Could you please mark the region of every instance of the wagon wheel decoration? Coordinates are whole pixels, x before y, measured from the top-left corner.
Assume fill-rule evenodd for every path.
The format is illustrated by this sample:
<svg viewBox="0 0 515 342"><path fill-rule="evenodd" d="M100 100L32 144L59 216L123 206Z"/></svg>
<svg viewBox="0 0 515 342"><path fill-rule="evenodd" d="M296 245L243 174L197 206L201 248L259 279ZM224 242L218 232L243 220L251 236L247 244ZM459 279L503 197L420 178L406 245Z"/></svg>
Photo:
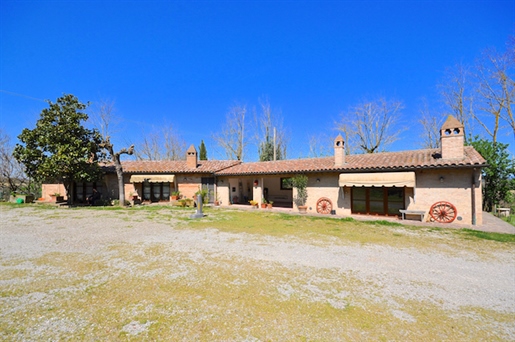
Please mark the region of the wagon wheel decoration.
<svg viewBox="0 0 515 342"><path fill-rule="evenodd" d="M317 201L316 207L317 213L322 214L330 214L332 210L332 203L330 199L323 197Z"/></svg>
<svg viewBox="0 0 515 342"><path fill-rule="evenodd" d="M457 216L457 211L456 207L452 204L444 201L440 201L432 205L429 212L432 219L437 222L444 223L450 223L454 221Z"/></svg>

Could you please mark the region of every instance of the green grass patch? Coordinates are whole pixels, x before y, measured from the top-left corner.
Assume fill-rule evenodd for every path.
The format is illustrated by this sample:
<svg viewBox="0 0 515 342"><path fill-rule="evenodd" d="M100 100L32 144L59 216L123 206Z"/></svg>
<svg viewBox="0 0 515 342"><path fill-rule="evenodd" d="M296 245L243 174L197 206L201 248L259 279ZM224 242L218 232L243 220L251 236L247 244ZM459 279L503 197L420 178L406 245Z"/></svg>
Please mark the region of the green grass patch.
<svg viewBox="0 0 515 342"><path fill-rule="evenodd" d="M373 221L364 221L365 224L376 225L386 226L395 227L400 227L404 226L403 224L396 222L384 220L375 220Z"/></svg>
<svg viewBox="0 0 515 342"><path fill-rule="evenodd" d="M490 232L486 232L468 229L462 229L461 231L467 236L473 236L479 239L491 240L494 241L510 243L515 243L515 234L509 234Z"/></svg>
<svg viewBox="0 0 515 342"><path fill-rule="evenodd" d="M190 220L184 228L215 228L221 231L235 233L245 233L283 237L291 236L298 240L305 240L311 243L325 243L329 240L333 243L346 244L350 243L387 245L395 247L424 249L430 251L438 250L448 254L452 254L459 250L470 250L477 254L477 247L486 241L476 236L462 234L461 230L419 226L411 226L385 220L365 221L358 221L352 218L318 217L258 211L214 210L205 219L197 220ZM489 242L498 244L505 241L499 239L493 239ZM495 248L503 248L501 245ZM510 248L508 244L505 248Z"/></svg>

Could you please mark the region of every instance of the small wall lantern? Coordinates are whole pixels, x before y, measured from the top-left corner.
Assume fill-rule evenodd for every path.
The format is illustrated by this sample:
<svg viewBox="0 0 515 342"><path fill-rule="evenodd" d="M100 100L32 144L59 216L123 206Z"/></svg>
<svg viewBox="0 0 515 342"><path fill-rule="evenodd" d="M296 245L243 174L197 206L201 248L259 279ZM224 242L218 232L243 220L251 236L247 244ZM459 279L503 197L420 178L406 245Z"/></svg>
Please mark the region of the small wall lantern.
<svg viewBox="0 0 515 342"><path fill-rule="evenodd" d="M254 180L254 186L258 186L258 180Z"/></svg>

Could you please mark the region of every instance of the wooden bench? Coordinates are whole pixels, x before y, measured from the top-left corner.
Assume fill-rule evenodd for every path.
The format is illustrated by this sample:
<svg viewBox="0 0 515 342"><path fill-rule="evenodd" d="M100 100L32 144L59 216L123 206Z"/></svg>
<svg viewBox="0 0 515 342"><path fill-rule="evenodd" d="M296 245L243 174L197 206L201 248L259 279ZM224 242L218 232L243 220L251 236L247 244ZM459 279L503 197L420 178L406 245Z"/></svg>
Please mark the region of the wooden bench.
<svg viewBox="0 0 515 342"><path fill-rule="evenodd" d="M269 195L268 201L269 200L278 202L280 201L285 202L289 200L289 197L286 195Z"/></svg>
<svg viewBox="0 0 515 342"><path fill-rule="evenodd" d="M402 209L398 211L400 211L402 215L402 220L405 220L405 215L416 215L420 216L420 219L423 223L424 221L425 211L415 210L402 210Z"/></svg>
<svg viewBox="0 0 515 342"><path fill-rule="evenodd" d="M497 213L498 217L506 217L510 216L510 208L497 208Z"/></svg>

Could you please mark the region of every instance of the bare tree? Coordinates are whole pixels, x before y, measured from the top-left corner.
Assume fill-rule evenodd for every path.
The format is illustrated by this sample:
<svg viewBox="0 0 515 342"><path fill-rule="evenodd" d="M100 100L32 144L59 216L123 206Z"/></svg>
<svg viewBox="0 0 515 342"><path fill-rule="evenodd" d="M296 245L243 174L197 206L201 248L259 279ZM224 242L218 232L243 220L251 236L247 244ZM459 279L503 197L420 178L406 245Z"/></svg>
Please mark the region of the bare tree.
<svg viewBox="0 0 515 342"><path fill-rule="evenodd" d="M246 124L247 120L246 118L247 110L246 105L233 105L226 114L226 122L219 133L213 134L212 139L225 151L226 157L230 160L243 160L246 151L247 141L247 129Z"/></svg>
<svg viewBox="0 0 515 342"><path fill-rule="evenodd" d="M442 118L431 113L428 105L426 100L422 100L424 101L420 110L421 117L418 121L422 126L421 139L422 137L422 148L432 149L440 147L440 128L442 124Z"/></svg>
<svg viewBox="0 0 515 342"><path fill-rule="evenodd" d="M487 114L491 118L493 117L494 123L493 127L489 127L486 120L482 120L477 116L475 117L480 124L491 137L493 142L495 143L502 125L501 121L505 121L511 128L515 137L514 101L515 101L515 80L514 76L515 66L515 54L512 50L515 46L512 42L512 46L504 53L499 53L493 49L489 49L484 52L482 58L477 62L478 95L480 99L479 110Z"/></svg>
<svg viewBox="0 0 515 342"><path fill-rule="evenodd" d="M472 131L472 121L476 115L474 112L474 94L472 90L473 88L473 76L468 67L462 64L458 64L451 68L447 68L445 72L444 81L439 85L440 93L446 106L451 114L464 125L464 134L466 141L468 135L471 135Z"/></svg>
<svg viewBox="0 0 515 342"><path fill-rule="evenodd" d="M186 144L176 132L172 125L168 124L164 124L159 128L153 128L153 132L144 134L143 141L139 144L136 152L135 153L137 159L144 160L181 160L185 158Z"/></svg>
<svg viewBox="0 0 515 342"><path fill-rule="evenodd" d="M282 125L282 118L280 114L281 113L273 112L267 99L259 99L261 110L259 114L256 112L254 113L256 128L255 134L258 147L260 161L265 161L285 159L287 158L288 137Z"/></svg>
<svg viewBox="0 0 515 342"><path fill-rule="evenodd" d="M117 175L119 199L119 206L125 206L125 195L123 177L123 169L120 158L122 154L132 155L134 152L134 145L132 145L128 148L123 148L117 152L115 152L114 147L110 140L109 132L110 126L114 118L114 103L111 101L100 101L98 107L97 116L99 124L99 128L102 137L102 141L99 145L99 147L105 149L108 153L108 160L114 163L115 169Z"/></svg>
<svg viewBox="0 0 515 342"><path fill-rule="evenodd" d="M399 135L404 130L399 125L400 115L403 105L401 101L395 100L388 100L383 97L373 101L364 101L355 106L350 108L347 112L342 113L341 118L341 122L337 124L339 130L346 135L345 140L351 142L346 145L353 145L358 146L359 150L365 153L375 153L385 151L388 146L397 140Z"/></svg>
<svg viewBox="0 0 515 342"><path fill-rule="evenodd" d="M319 157L330 156L333 154L332 148L333 138L328 136L324 134L320 134L318 135L314 135L310 136L309 141L309 157L315 158Z"/></svg>
<svg viewBox="0 0 515 342"><path fill-rule="evenodd" d="M29 192L33 190L31 186L30 179L28 178L23 170L23 166L16 160L12 154L13 150L13 146L11 144L10 137L0 128L0 185L5 198L9 194L24 188Z"/></svg>

